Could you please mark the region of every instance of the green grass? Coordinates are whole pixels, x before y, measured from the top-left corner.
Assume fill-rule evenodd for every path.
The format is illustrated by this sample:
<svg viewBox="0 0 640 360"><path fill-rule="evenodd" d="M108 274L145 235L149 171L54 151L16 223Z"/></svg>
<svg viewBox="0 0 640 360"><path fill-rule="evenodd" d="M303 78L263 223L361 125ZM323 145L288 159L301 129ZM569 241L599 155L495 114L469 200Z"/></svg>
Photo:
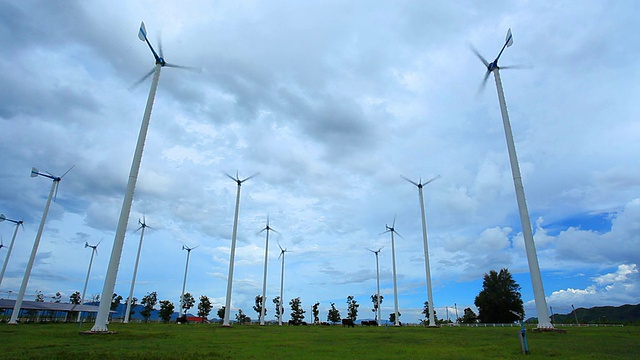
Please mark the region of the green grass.
<svg viewBox="0 0 640 360"><path fill-rule="evenodd" d="M14 325L0 324L0 359L200 359L353 359L509 359L522 358L518 337L519 328L482 328L448 327L435 329L419 327L386 328L360 327L353 328L312 326L303 327L246 325L223 329L217 325L191 324L187 325L167 324L109 324L109 329L118 333L109 335L80 335L79 330L89 330L92 324L84 324L81 329L75 324L28 324ZM567 328L567 334L527 332L531 354L526 358L591 359L640 359L640 326L621 327L583 327Z"/></svg>

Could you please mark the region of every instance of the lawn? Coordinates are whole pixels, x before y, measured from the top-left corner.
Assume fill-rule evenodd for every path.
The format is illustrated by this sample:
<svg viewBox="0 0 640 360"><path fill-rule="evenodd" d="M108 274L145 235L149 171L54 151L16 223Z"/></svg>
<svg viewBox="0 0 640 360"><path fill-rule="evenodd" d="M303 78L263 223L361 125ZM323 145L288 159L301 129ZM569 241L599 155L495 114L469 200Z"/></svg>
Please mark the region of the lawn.
<svg viewBox="0 0 640 360"><path fill-rule="evenodd" d="M200 359L427 359L509 359L522 358L518 337L519 328L477 328L455 327L432 328L416 327L366 327L344 328L340 326L269 326L247 325L225 328L210 324L110 324L109 329L118 333L107 335L79 335L80 330L90 330L91 324L34 324L8 325L3 323L0 327L0 359ZM621 327L580 327L566 328L567 334L527 332L531 354L526 358L591 359L640 359L640 326Z"/></svg>

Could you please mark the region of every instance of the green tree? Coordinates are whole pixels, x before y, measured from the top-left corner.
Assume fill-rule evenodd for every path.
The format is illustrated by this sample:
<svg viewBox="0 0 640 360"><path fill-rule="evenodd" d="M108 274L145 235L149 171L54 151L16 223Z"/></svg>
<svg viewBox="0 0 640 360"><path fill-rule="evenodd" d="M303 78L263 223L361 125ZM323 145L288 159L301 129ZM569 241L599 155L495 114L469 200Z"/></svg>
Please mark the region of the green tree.
<svg viewBox="0 0 640 360"><path fill-rule="evenodd" d="M173 303L168 300L162 300L158 303L160 303L159 317L161 318L164 323L168 323L171 319L172 314L173 315L175 307Z"/></svg>
<svg viewBox="0 0 640 360"><path fill-rule="evenodd" d="M201 318L201 322L205 323L204 322L207 318L212 308L212 305L209 298L205 295L203 295L199 297L198 311L197 315ZM224 315L224 307L223 310L223 317Z"/></svg>
<svg viewBox="0 0 640 360"><path fill-rule="evenodd" d="M53 301L53 302L58 303L60 303L62 298L62 296L60 292L56 292L54 296L52 297Z"/></svg>
<svg viewBox="0 0 640 360"><path fill-rule="evenodd" d="M394 323L395 323L395 312L391 313L390 312L389 318L389 322ZM398 321L401 315L400 311L399 313L398 311Z"/></svg>
<svg viewBox="0 0 640 360"><path fill-rule="evenodd" d="M254 311L256 311L258 315L258 321L261 322L262 320L263 301L263 297L261 295L257 295L255 298L255 304L253 307ZM267 313L267 309L265 307L264 312L265 318Z"/></svg>
<svg viewBox="0 0 640 360"><path fill-rule="evenodd" d="M70 296L69 302L72 304L79 305L81 302L81 294L77 291L73 293Z"/></svg>
<svg viewBox="0 0 640 360"><path fill-rule="evenodd" d="M289 303L289 304L291 308L291 312L290 316L292 321L296 324L297 324L301 323L305 316L304 317L305 310L303 310L300 297L299 297L292 299Z"/></svg>
<svg viewBox="0 0 640 360"><path fill-rule="evenodd" d="M313 305L312 309L313 321L315 324L319 323L319 307L320 303L318 302L317 302Z"/></svg>
<svg viewBox="0 0 640 360"><path fill-rule="evenodd" d="M356 321L357 318L359 305L355 299L354 301L354 297L350 295L350 296L347 297L348 313L348 318L354 321Z"/></svg>
<svg viewBox="0 0 640 360"><path fill-rule="evenodd" d="M131 301L131 308L128 321L130 321L132 317L135 313L135 307L137 304L138 299L135 297L133 297ZM125 304L128 304L129 300L129 298L128 297L125 301Z"/></svg>
<svg viewBox="0 0 640 360"><path fill-rule="evenodd" d="M422 314L425 316L425 322L424 320L425 325L428 325L429 313L429 309L430 307L428 301L426 301L425 300L423 309L421 313ZM438 321L435 309L433 309L434 320L435 320L437 324Z"/></svg>
<svg viewBox="0 0 640 360"><path fill-rule="evenodd" d="M523 303L520 292L521 287L516 283L508 269L504 268L497 272L493 270L484 275L483 288L479 294L475 299L474 303L479 311L478 317L481 323L510 323L519 319L519 316L512 313L511 311L524 315Z"/></svg>
<svg viewBox="0 0 640 360"><path fill-rule="evenodd" d="M225 315L225 306L222 306L219 310L218 308L217 314L218 318L221 318L221 324L223 320Z"/></svg>
<svg viewBox="0 0 640 360"><path fill-rule="evenodd" d="M378 307L383 301L384 296L382 295L380 295L379 302L376 300L378 300L378 296L377 294L373 294L372 296L371 294L371 298L373 305L372 311L374 312L375 320L378 321L377 316Z"/></svg>
<svg viewBox="0 0 640 360"><path fill-rule="evenodd" d="M185 316L189 309L193 307L195 303L195 298L188 292L187 292L181 296L181 306L184 311Z"/></svg>
<svg viewBox="0 0 640 360"><path fill-rule="evenodd" d="M123 299L122 296L115 293L112 296L111 304L110 306L110 310L115 311L116 311L122 300Z"/></svg>
<svg viewBox="0 0 640 360"><path fill-rule="evenodd" d="M155 292L151 292L146 295L142 298L141 303L144 307L142 311L141 310L141 314L144 318L145 324L149 320L152 311L157 303L157 293Z"/></svg>
<svg viewBox="0 0 640 360"><path fill-rule="evenodd" d="M38 289L37 292L35 299L36 302L44 302L44 297L42 293Z"/></svg>
<svg viewBox="0 0 640 360"><path fill-rule="evenodd" d="M327 317L327 321L334 323L336 323L341 321L341 316L339 310L335 308L335 303L331 302L333 303L330 303L331 309L329 309Z"/></svg>
<svg viewBox="0 0 640 360"><path fill-rule="evenodd" d="M464 313L462 317L460 319L459 317L459 322L465 324L471 324L475 323L477 319L477 315L475 313L470 307L464 309Z"/></svg>
<svg viewBox="0 0 640 360"><path fill-rule="evenodd" d="M277 296L271 301L274 303L275 307L275 316L277 321L280 322L281 320L281 318L284 312L282 308L281 300L279 296Z"/></svg>
<svg viewBox="0 0 640 360"><path fill-rule="evenodd" d="M243 309L239 309L237 314L236 315L236 321L241 325L246 323L250 323L251 319L241 310Z"/></svg>

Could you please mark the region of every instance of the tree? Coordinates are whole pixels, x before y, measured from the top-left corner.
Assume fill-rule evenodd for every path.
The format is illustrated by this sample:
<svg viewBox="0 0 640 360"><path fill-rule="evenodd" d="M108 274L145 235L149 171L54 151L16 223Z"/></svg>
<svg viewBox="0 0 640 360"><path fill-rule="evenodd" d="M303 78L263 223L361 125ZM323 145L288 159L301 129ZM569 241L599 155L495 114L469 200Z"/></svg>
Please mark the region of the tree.
<svg viewBox="0 0 640 360"><path fill-rule="evenodd" d="M424 315L425 315L425 319L424 324L427 325L428 325L429 315L429 309L430 307L428 301L426 301L425 300L423 309L421 313ZM437 325L438 320L437 318L435 309L433 309L434 319Z"/></svg>
<svg viewBox="0 0 640 360"><path fill-rule="evenodd" d="M372 311L374 312L375 320L378 321L377 316L377 311L379 306L383 301L384 296L382 295L380 295L379 302L377 301L378 297L378 295L377 294L373 294L372 296L371 294L371 298L373 305Z"/></svg>
<svg viewBox="0 0 640 360"><path fill-rule="evenodd" d="M110 310L115 311L116 311L122 300L123 299L122 296L115 293L112 296Z"/></svg>
<svg viewBox="0 0 640 360"><path fill-rule="evenodd" d="M291 308L291 312L290 316L292 321L296 324L297 324L301 323L304 318L304 314L306 311L302 309L300 297L299 297L292 299L289 303L289 304Z"/></svg>
<svg viewBox="0 0 640 360"><path fill-rule="evenodd" d="M181 307L184 311L185 316L189 309L193 307L195 303L195 298L188 292L187 292L181 296Z"/></svg>
<svg viewBox="0 0 640 360"><path fill-rule="evenodd" d="M263 298L260 294L255 297L255 305L253 306L254 312L255 310L258 314L258 321L262 323L262 318L263 302ZM264 312L265 318L267 313L267 309L265 307Z"/></svg>
<svg viewBox="0 0 640 360"><path fill-rule="evenodd" d="M42 293L43 292L37 291L37 296L36 294L35 301L38 302L44 302L44 297Z"/></svg>
<svg viewBox="0 0 640 360"><path fill-rule="evenodd" d="M144 309L141 312L141 314L144 318L145 324L149 320L152 311L157 303L157 293L155 292L151 292L144 296L141 301L141 304L144 305Z"/></svg>
<svg viewBox="0 0 640 360"><path fill-rule="evenodd" d="M275 305L275 313L276 320L280 323L282 315L284 314L284 312L282 308L281 300L279 296L277 296L272 300Z"/></svg>
<svg viewBox="0 0 640 360"><path fill-rule="evenodd" d="M390 312L389 321L389 322L394 323L395 323L395 312L391 313ZM398 320L401 315L400 311L399 313L398 311Z"/></svg>
<svg viewBox="0 0 640 360"><path fill-rule="evenodd" d="M331 308L328 312L327 319L327 321L334 323L340 322L341 320L341 316L339 310L336 309L335 304L336 303L330 303Z"/></svg>
<svg viewBox="0 0 640 360"><path fill-rule="evenodd" d="M510 323L517 320L521 317L511 311L524 315L523 302L519 291L521 288L515 281L506 267L497 272L493 270L484 275L483 288L479 294L475 299L474 303L479 311L478 319L483 323Z"/></svg>
<svg viewBox="0 0 640 360"><path fill-rule="evenodd" d="M358 309L360 305L358 304L356 300L353 299L355 298L351 295L347 297L348 313L348 318L354 321L357 319Z"/></svg>
<svg viewBox="0 0 640 360"><path fill-rule="evenodd" d="M462 317L460 319L459 317L459 322L465 324L471 324L475 323L477 319L477 315L475 313L470 307L464 309L464 313Z"/></svg>
<svg viewBox="0 0 640 360"><path fill-rule="evenodd" d="M135 307L137 304L138 299L135 297L133 297L131 301L131 308L128 321L130 321L132 317L135 313ZM128 297L125 301L125 305L126 304L129 302L129 298Z"/></svg>
<svg viewBox="0 0 640 360"><path fill-rule="evenodd" d="M225 313L225 306L222 306L219 310L218 308L217 314L218 318L220 318L222 323Z"/></svg>
<svg viewBox="0 0 640 360"><path fill-rule="evenodd" d="M53 300L52 301L56 303L60 303L61 301L62 296L60 292L56 292L56 293L52 298Z"/></svg>
<svg viewBox="0 0 640 360"><path fill-rule="evenodd" d="M212 308L212 305L209 299L206 295L203 295L199 297L198 311L197 315L201 318L201 322L204 323L205 319L207 319L208 316ZM223 309L223 317L224 315L224 307Z"/></svg>
<svg viewBox="0 0 640 360"><path fill-rule="evenodd" d="M174 312L175 307L173 303L172 303L168 300L163 300L159 302L160 306L159 315L163 322L166 323L170 321L172 316Z"/></svg>
<svg viewBox="0 0 640 360"><path fill-rule="evenodd" d="M240 324L250 323L251 319L241 310L243 309L239 309L237 314L236 315L236 321Z"/></svg>
<svg viewBox="0 0 640 360"><path fill-rule="evenodd" d="M72 304L79 305L81 302L81 294L77 291L70 295L70 297L69 302Z"/></svg>
<svg viewBox="0 0 640 360"><path fill-rule="evenodd" d="M315 324L319 323L319 307L320 303L318 302L317 302L313 305L312 309L313 321Z"/></svg>

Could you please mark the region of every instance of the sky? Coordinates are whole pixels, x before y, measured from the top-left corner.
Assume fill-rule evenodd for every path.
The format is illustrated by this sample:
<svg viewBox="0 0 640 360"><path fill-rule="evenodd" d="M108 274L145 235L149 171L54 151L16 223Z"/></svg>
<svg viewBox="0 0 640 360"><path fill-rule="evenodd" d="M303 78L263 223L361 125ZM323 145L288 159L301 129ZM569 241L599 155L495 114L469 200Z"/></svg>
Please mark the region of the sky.
<svg viewBox="0 0 640 360"><path fill-rule="evenodd" d="M481 86L486 69L470 49L471 44L488 60L495 59L510 27L515 41L502 55L499 65L518 65L519 69L504 69L501 74L532 225L545 294L553 313L569 313L572 308L639 303L640 293L640 166L640 103L640 38L632 35L640 16L640 4L634 1L453 1L181 1L0 1L0 153L0 213L23 222L0 289L0 297L16 299L51 186L51 179L29 176L32 166L59 176L75 166L62 180L50 209L24 299L31 300L40 291L48 300L58 291L65 299L83 288L92 251L84 243L99 244L89 278L86 298L101 294L151 79L135 84L154 67L154 57L136 33L144 20L152 45L162 50L167 63L195 67L201 71L163 67L155 100L114 292L128 297L140 235L138 220L144 218L150 227L145 230L134 294L138 299L155 290L159 299L179 303L187 254L181 246L195 247L190 256L186 289L197 298L206 294L213 304L212 316L225 303L237 186L225 173L243 178L260 173L242 184L232 294L232 315L240 309L255 320L254 298L262 292L266 220L278 233L271 233L268 258L267 321L274 318L273 298L280 295L281 262L279 245L285 248L284 301L299 297L308 317L313 304L319 301L323 321L332 301L345 317L349 294L360 304L359 319L373 318L371 295L377 291L375 251L381 248L379 262L383 320L393 311L392 245L384 225L396 225L395 249L399 308L402 322L418 322L427 296L424 252L418 190L401 176L417 182L439 177L424 187L430 266L437 317L454 319L468 307L473 308L485 273L507 267L520 287L527 317L537 316L494 79ZM10 243L14 226L8 222L0 224L3 245Z"/></svg>

